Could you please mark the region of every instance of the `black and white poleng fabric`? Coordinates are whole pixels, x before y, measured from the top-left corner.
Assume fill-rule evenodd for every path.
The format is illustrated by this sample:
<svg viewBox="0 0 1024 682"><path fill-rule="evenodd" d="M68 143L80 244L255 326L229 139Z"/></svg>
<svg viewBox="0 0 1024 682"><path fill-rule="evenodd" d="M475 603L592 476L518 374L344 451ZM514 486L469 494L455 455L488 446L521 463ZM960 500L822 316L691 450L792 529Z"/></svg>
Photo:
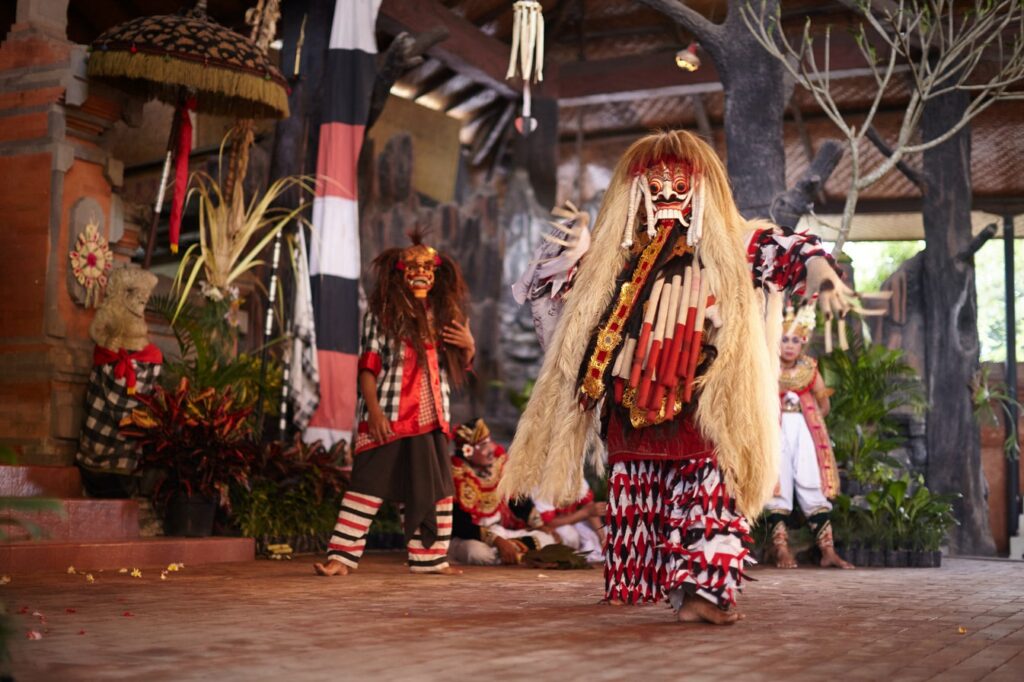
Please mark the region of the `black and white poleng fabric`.
<svg viewBox="0 0 1024 682"><path fill-rule="evenodd" d="M137 459L135 442L120 435L120 422L140 405L134 394L129 394L125 377L115 378L115 364L103 364L92 367L86 394L85 421L80 437L77 458L78 462L87 469L111 473L129 474L134 471ZM130 360L134 365L136 379L135 392L145 394L151 391L161 371L161 365Z"/></svg>
<svg viewBox="0 0 1024 682"><path fill-rule="evenodd" d="M297 232L296 247L294 253L295 284L291 349L289 365L289 387L288 394L291 404L294 424L300 431L306 428L320 401L319 382L319 369L313 306L309 278L308 257L305 242L304 230L300 227Z"/></svg>
<svg viewBox="0 0 1024 682"><path fill-rule="evenodd" d="M324 79L324 94L318 146L316 191L313 203L313 226L310 247L310 279L315 318L320 380L320 403L302 436L308 443L320 439L327 447L352 437L356 411L359 308L360 249L358 212L357 163L364 136L376 70L376 52L375 23L381 0L336 0Z"/></svg>

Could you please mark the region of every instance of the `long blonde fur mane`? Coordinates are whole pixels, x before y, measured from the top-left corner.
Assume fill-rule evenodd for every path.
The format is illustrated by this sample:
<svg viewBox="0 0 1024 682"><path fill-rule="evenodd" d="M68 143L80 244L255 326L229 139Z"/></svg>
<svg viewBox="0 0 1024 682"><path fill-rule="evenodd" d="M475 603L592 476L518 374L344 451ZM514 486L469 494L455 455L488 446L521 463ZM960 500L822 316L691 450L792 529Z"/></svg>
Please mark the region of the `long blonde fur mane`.
<svg viewBox="0 0 1024 682"><path fill-rule="evenodd" d="M635 142L619 161L595 223L594 238L578 272L533 391L509 451L509 462L500 490L508 496L535 494L561 502L573 501L581 485L584 454L597 426L598 409L581 410L577 390L578 375L591 336L616 292L616 278L626 264L628 253L619 246L629 207L629 187L634 172L664 158L687 159L705 184L704 230L698 253L708 270L724 324L708 338L717 347L718 356L702 379L696 421L703 435L716 446L717 461L725 474L727 487L744 515L757 515L775 483L779 443L777 384L766 344L762 309L745 256L745 237L752 226L740 216L732 197L725 171L714 151L697 137L683 130L651 134Z"/></svg>

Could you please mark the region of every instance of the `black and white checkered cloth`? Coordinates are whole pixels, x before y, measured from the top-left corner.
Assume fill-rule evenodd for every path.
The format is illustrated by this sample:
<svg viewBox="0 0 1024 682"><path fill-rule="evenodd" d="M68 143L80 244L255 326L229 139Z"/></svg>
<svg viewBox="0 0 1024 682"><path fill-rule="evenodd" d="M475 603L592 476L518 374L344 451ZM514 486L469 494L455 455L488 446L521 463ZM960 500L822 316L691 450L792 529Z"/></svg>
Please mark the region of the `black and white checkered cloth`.
<svg viewBox="0 0 1024 682"><path fill-rule="evenodd" d="M398 348L384 335L377 318L371 311L364 314L359 358L363 358L369 353L375 354L381 358L381 370L377 377L377 394L382 411L390 422L398 422L400 417L401 395L405 354L416 352L406 343L400 344ZM450 423L450 387L444 367L439 366L442 415L445 423ZM369 422L369 415L365 402L360 394L357 405L358 424Z"/></svg>
<svg viewBox="0 0 1024 682"><path fill-rule="evenodd" d="M291 406L293 423L298 430L304 430L318 407L320 400L319 372L313 306L304 233L301 227L297 232L296 249L294 253L294 262L296 277L293 316L293 323L288 378L288 400Z"/></svg>
<svg viewBox="0 0 1024 682"><path fill-rule="evenodd" d="M137 458L135 442L120 435L120 423L139 403L135 396L140 393L145 394L151 391L161 371L161 365L131 360L136 373L136 395L130 395L127 389L125 378L115 379L115 363L93 366L86 392L86 419L80 435L77 459L80 464L88 469L112 473L128 474L134 471Z"/></svg>

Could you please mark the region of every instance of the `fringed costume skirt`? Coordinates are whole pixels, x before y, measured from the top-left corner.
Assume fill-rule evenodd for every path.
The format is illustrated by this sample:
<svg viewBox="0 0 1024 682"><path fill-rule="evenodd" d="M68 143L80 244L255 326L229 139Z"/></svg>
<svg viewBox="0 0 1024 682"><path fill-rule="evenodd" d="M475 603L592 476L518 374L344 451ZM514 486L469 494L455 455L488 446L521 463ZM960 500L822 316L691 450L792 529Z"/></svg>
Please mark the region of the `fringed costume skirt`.
<svg viewBox="0 0 1024 682"><path fill-rule="evenodd" d="M638 459L615 462L610 476L608 544L605 556L606 599L630 603L655 602L667 597L677 609L684 595L699 595L723 609L733 604L745 578L744 567L752 562L747 546L752 543L748 521L736 511L735 504L726 491L724 477L712 456L683 460Z"/></svg>

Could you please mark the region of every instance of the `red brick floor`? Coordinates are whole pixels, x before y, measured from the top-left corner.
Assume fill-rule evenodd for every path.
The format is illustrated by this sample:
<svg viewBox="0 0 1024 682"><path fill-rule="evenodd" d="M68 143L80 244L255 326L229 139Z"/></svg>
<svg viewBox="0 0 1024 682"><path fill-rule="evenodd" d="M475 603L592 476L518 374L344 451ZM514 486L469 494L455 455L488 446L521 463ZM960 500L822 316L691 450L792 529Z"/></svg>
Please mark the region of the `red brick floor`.
<svg viewBox="0 0 1024 682"><path fill-rule="evenodd" d="M321 579L311 574L310 559L187 567L161 582L158 572L145 571L141 579L104 571L89 585L80 574L17 575L0 592L15 621L12 671L16 680L447 680L889 680L1024 680L1024 563L950 559L942 569L756 570L741 604L748 618L732 628L672 624L669 610L660 606L614 608L598 605L603 586L600 570L564 572L509 568L467 568L464 577L411 576L403 569L401 554L369 555L359 573L348 578ZM29 642L25 633L35 628L43 639Z"/></svg>

